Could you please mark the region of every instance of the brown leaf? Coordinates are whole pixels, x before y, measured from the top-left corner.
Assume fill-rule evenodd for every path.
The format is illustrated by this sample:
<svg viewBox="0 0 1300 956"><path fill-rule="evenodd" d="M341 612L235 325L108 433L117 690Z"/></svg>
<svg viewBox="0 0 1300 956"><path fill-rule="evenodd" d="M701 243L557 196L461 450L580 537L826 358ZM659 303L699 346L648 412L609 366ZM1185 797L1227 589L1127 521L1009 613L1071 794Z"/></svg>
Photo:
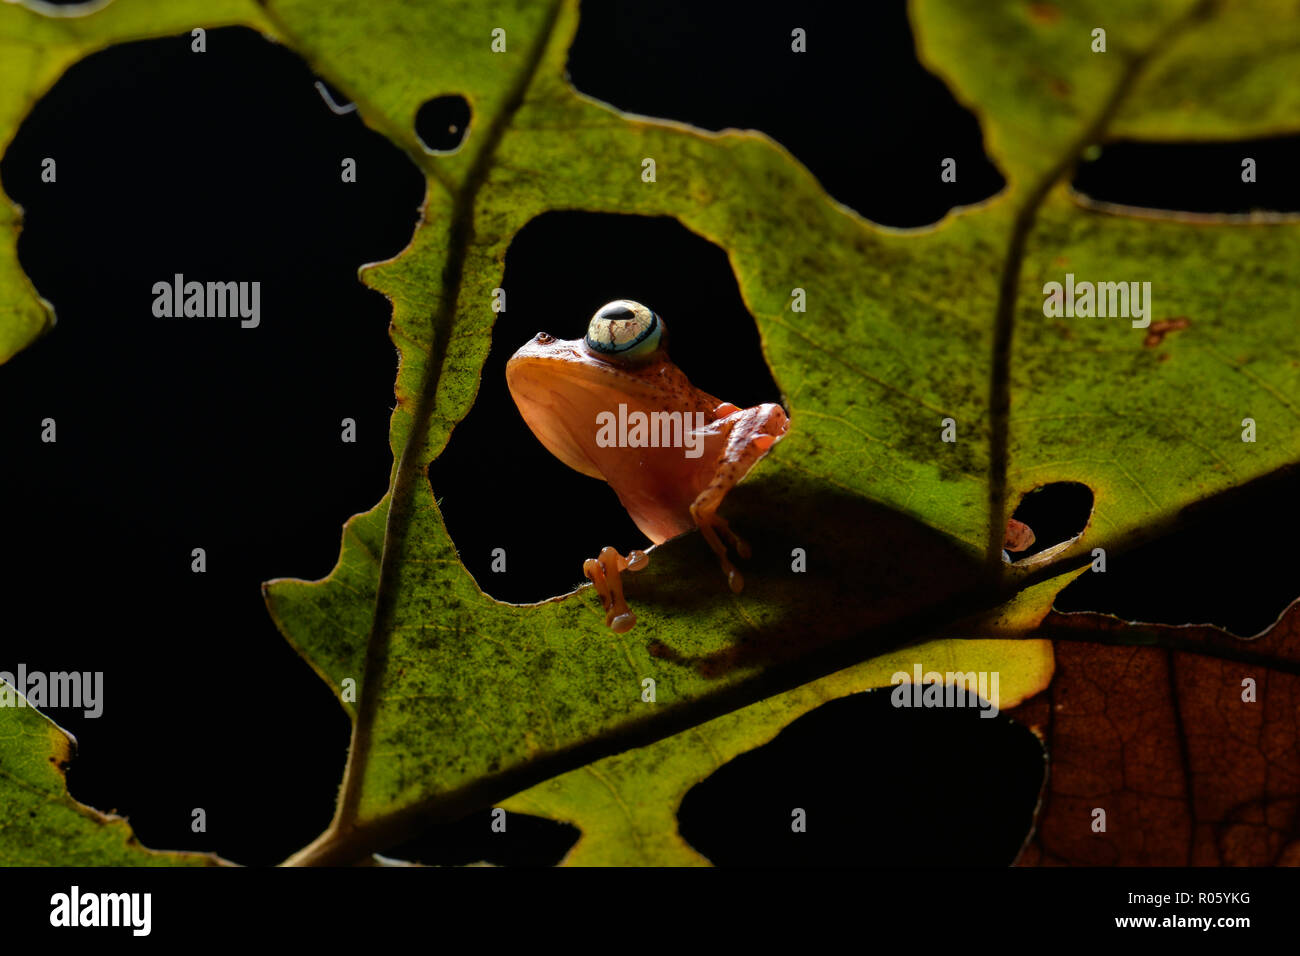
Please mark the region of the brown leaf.
<svg viewBox="0 0 1300 956"><path fill-rule="evenodd" d="M1045 739L1051 762L1035 829L1017 865L1300 865L1300 600L1267 633L1253 640L1240 640L1210 627L1138 626L1100 614L1051 614L1042 629L1055 640L1057 674L1049 689L1009 712ZM1105 810L1105 832L1094 832L1094 812ZM1255 702L1243 701L1247 677L1255 681Z"/></svg>

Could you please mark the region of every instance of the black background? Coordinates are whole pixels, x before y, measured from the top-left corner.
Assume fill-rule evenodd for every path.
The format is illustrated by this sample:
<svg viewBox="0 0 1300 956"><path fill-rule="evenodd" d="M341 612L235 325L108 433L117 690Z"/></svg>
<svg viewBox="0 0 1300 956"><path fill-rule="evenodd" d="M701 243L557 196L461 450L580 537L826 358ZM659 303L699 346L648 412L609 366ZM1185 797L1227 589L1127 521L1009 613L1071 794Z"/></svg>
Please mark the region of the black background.
<svg viewBox="0 0 1300 956"><path fill-rule="evenodd" d="M214 851L243 864L274 864L311 840L328 824L346 753L349 723L328 689L285 643L266 614L258 584L273 577L321 578L336 562L342 522L383 496L392 459L386 440L397 354L387 338L388 302L356 281L357 266L400 253L417 223L423 180L407 158L351 115L332 114L298 56L242 28L209 31L207 53L191 54L189 36L122 45L81 61L37 104L0 164L3 187L26 210L19 250L24 269L58 312L58 327L0 370L0 493L5 519L0 669L105 671L104 717L52 713L81 743L68 780L77 799L126 814L146 846ZM569 70L578 89L628 110L705 126L761 128L788 147L838 199L878 223L915 228L998 192L1003 182L983 153L977 121L916 60L902 4L703 5L587 4ZM478 402L429 473L455 541L480 585L500 599L533 600L563 592L580 580L580 561L606 542L632 548L642 541L609 490L569 538L529 526L516 476L529 475L528 499L570 503L593 497L592 481L564 468L529 435L509 401L501 372L507 355L538 330L575 338L596 306L613 297L639 298L666 316L703 308L716 322L696 341L673 339L673 356L697 385L739 405L779 398L722 252L670 221L552 212L524 228L506 261L509 312L498 323ZM717 863L1010 863L1025 834L1043 773L1038 742L1008 719L980 720L971 712L898 712L878 692L836 702L796 722L771 745L734 761L687 796L681 832ZM1059 598L1058 608L1108 610L1160 622L1212 621L1254 634L1296 594L1286 572L1233 560L1243 526L1295 532L1295 480L1246 494L1219 523L1112 561L1108 575L1088 575ZM1081 191L1115 201L1196 211L1297 210L1295 139L1251 143L1261 182L1240 184L1241 144L1110 145L1077 175ZM427 862L555 863L577 835L571 827L512 816L508 835L491 835L483 812L391 852ZM262 282L262 325L153 319L151 286L176 274ZM812 825L802 840L789 835L789 807L807 807ZM789 53L790 26L808 29L808 54ZM940 159L958 159L958 184L939 182ZM505 546L509 573L491 576L488 555ZM58 420L58 444L40 443L42 418ZM57 159L57 184L39 182L43 157ZM358 421L358 443L338 440L343 417ZM190 573L193 547L207 549L208 573ZM357 159L358 182L340 182L342 157ZM189 831L194 807L207 810L208 832Z"/></svg>

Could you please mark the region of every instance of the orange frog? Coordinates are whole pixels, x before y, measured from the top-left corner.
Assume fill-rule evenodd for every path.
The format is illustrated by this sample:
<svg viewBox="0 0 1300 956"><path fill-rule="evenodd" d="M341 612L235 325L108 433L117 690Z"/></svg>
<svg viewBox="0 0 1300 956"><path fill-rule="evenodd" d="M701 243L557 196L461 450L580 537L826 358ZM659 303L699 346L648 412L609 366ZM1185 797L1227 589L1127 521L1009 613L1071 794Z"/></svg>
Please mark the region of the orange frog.
<svg viewBox="0 0 1300 956"><path fill-rule="evenodd" d="M511 356L505 371L510 392L527 425L550 452L573 469L609 483L638 527L657 545L697 526L718 558L732 590L740 592L744 580L730 561L720 533L744 559L751 551L717 512L724 497L787 430L787 417L781 406L768 403L744 410L695 388L667 355L667 334L662 318L639 303L620 299L604 306L592 316L585 339L566 341L541 332ZM583 574L592 581L606 610L606 623L620 634L632 628L636 620L623 597L620 573L645 568L649 556L639 550L622 557L613 547L605 547L598 558L586 560Z"/></svg>

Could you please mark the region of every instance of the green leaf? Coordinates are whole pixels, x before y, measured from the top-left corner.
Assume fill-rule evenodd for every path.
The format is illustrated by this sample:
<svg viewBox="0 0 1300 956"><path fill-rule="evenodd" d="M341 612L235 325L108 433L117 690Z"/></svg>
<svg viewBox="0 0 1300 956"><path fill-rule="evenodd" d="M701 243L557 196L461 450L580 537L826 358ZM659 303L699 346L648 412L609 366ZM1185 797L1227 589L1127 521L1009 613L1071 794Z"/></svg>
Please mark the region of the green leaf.
<svg viewBox="0 0 1300 956"><path fill-rule="evenodd" d="M1000 672L1001 708L1013 707L1042 690L1052 678L1053 658L1051 642L1032 640L940 640L884 655L726 715L650 746L611 756L538 785L502 803L506 809L576 824L583 834L562 862L567 866L696 865L709 863L680 837L675 814L688 789L735 756L767 743L790 722L830 700L876 687L888 687L895 673L911 674L918 663L924 672Z"/></svg>
<svg viewBox="0 0 1300 956"><path fill-rule="evenodd" d="M1050 640L999 639L972 640L948 638L888 653L644 747L620 753L539 784L501 804L507 809L576 824L583 834L563 860L563 866L697 865L709 862L683 840L677 828L676 812L688 790L738 754L762 746L796 718L835 698L893 684L895 674L904 674L909 683L918 664L923 673L999 673L999 708L1010 709L1046 689L1056 669ZM1048 613L1056 594L1084 568L1021 590L1015 598L992 613L954 626L953 633L973 635L1022 635L1033 631Z"/></svg>
<svg viewBox="0 0 1300 956"><path fill-rule="evenodd" d="M73 737L30 705L8 683L0 683L0 697L15 702L0 707L0 866L197 866L220 865L226 862L211 854L153 851L139 844L125 818L99 812L74 800L67 791L64 772L75 747Z"/></svg>
<svg viewBox="0 0 1300 956"><path fill-rule="evenodd" d="M1110 221L1074 205L1063 181L1087 147L1115 136L1140 138L1257 136L1300 129L1300 100L1294 93L1261 96L1260 89L1287 89L1296 64L1300 24L1279 2L1245 7L1208 0L1147 0L1119 12L1102 3L1071 4L999 2L975 6L941 0L915 0L911 6L920 55L982 119L990 154L1007 173L1008 191L995 206L1011 204L1013 217L996 310L990 409L989 513L1003 515L1009 498L1068 465L1080 479L1105 474L1094 522L1113 532L1105 546L1129 545L1166 525L1183 504L1275 469L1296 458L1296 365L1282 358L1290 335L1282 302L1295 293L1297 275L1273 264L1295 255L1296 217L1268 228L1219 216L1217 229L1202 228L1216 217L1171 217L1168 223ZM1197 337L1153 351L1138 351L1139 336L1115 322L1044 323L1039 310L1043 276L1061 281L1068 270L1089 281L1153 280L1159 319L1185 315L1180 309L1195 305ZM1281 424L1266 448L1232 441L1232 432L1258 408ZM1206 256L1241 255L1252 282L1230 298L1223 296L1224 264L1198 271ZM1166 475L1163 456L1144 455L1141 464L1126 456L1167 445L1176 430L1180 446L1175 477ZM1214 356L1213 393L1204 394L1203 363L1183 357L1193 350ZM1107 31L1107 52L1092 52L1097 28ZM999 534L996 520L987 527L990 555ZM1214 93L1193 100L1190 90L1210 87ZM1222 71L1207 75L1206 59ZM1258 309L1257 293L1273 311Z"/></svg>
<svg viewBox="0 0 1300 956"><path fill-rule="evenodd" d="M401 511L374 513L352 522L337 577L315 584L274 583L267 598L279 623L335 683L362 674L356 637L367 622L352 602L376 594L377 566L386 547L390 569L377 635L367 747L383 756L367 764L354 809L363 824L401 811L433 816L486 798L520 777L582 761L595 739L611 750L662 731L636 705L639 678L656 674L673 713L763 694L768 673L805 650L857 634L861 658L900 640L888 628L926 604L970 592L984 543L1005 517L990 520L986 382L1002 271L1020 223L1015 190L924 233L884 232L832 203L802 167L760 134L710 134L621 115L573 93L562 76L573 11L566 6L549 38L528 37L512 68L526 95L514 116L450 75L475 77L488 46L467 44L448 62L418 67L395 48L340 77L347 92L420 84L410 101L467 86L476 111L475 148L433 180L423 223L405 254L366 273L368 282L395 300L394 337L403 355L393 433ZM471 404L471 384L487 350L490 299L510 235L548 207L670 215L726 249L793 417L792 431L728 505L732 520L755 537L758 565L739 599L708 588L707 554L689 538L660 549L630 587L643 624L625 639L603 632L598 607L586 591L560 602L519 610L484 599L456 559L421 471ZM1122 547L1158 528L1191 502L1292 460L1297 423L1279 399L1298 379L1278 347L1288 330L1286 312L1245 301L1205 313L1220 291L1204 260L1238 254L1257 265L1271 304L1295 293L1297 282L1271 255L1295 230L1238 225L1215 228L1098 217L1053 194L1017 287L1022 340L1006 373L1011 402L1005 498L1057 478L1086 481L1098 499L1093 526L1059 560L1076 562L1095 546ZM1115 246L1129 255L1106 260L1099 278L1159 275L1158 309L1194 310L1193 329L1153 351L1127 321L1093 321L1065 331L1042 318L1042 277L1063 258L1083 269ZM1038 168L1065 168L1128 74L1104 73L1080 99L1081 121L1046 130L1037 142L1052 158ZM783 589L778 557L804 541L836 570ZM1239 442L1239 419L1252 410L1268 417L1274 437L1265 445ZM483 38L506 19L478 8L455 18L461 29ZM312 59L323 67L344 55L329 35L313 32ZM1175 431L1194 436L1171 457L1140 454ZM1224 366L1205 389L1206 366L1227 345L1243 376ZM942 418L956 418L962 439L953 446L936 441ZM660 180L650 188L636 174L644 157L655 157ZM794 286L810 290L808 314L786 310ZM352 638L320 626L331 616L355 622ZM997 36L1002 10L991 10L979 29ZM1153 45L1166 34L1135 18ZM855 530L872 529L865 553ZM888 587L869 587L892 569Z"/></svg>
<svg viewBox="0 0 1300 956"><path fill-rule="evenodd" d="M995 0L974 4L956 0L912 0L909 7L920 58L980 117L989 150L1015 190L1029 188L1060 164L1075 161L1080 147L1113 138L1156 140L1245 139L1294 130L1300 122L1300 90L1290 81L1300 70L1300 21L1290 0L1254 0L1250 4L1207 0L1074 0L1068 3ZM1106 52L1093 52L1095 29L1105 29Z"/></svg>

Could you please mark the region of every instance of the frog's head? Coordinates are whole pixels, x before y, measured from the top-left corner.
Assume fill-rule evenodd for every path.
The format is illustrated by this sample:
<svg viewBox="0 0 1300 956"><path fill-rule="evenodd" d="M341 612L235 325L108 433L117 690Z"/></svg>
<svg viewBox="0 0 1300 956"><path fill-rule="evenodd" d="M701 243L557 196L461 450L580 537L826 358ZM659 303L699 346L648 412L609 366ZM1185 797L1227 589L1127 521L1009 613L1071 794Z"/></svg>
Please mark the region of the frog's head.
<svg viewBox="0 0 1300 956"><path fill-rule="evenodd" d="M542 331L518 349L506 364L507 379L512 391L529 379L548 381L558 388L562 382L585 383L589 386L603 385L618 388L617 382L628 383L642 377L656 366L667 361L665 324L657 314L642 304L628 300L616 300L601 307L590 319L586 336L582 339L562 340Z"/></svg>
<svg viewBox="0 0 1300 956"><path fill-rule="evenodd" d="M597 416L626 402L638 404L637 397L659 382L667 365L666 329L661 318L644 305L628 300L616 300L601 307L591 318L585 338L564 341L542 331L516 351L506 365L506 378L511 395L530 428L556 456L578 470L600 477L581 450L595 440Z"/></svg>
<svg viewBox="0 0 1300 956"><path fill-rule="evenodd" d="M508 367L521 360L528 361L546 360L588 363L596 362L614 369L634 369L666 356L667 337L665 324L657 314L642 304L629 300L616 300L601 307L590 319L586 336L582 339L563 340L541 331L511 357Z"/></svg>

